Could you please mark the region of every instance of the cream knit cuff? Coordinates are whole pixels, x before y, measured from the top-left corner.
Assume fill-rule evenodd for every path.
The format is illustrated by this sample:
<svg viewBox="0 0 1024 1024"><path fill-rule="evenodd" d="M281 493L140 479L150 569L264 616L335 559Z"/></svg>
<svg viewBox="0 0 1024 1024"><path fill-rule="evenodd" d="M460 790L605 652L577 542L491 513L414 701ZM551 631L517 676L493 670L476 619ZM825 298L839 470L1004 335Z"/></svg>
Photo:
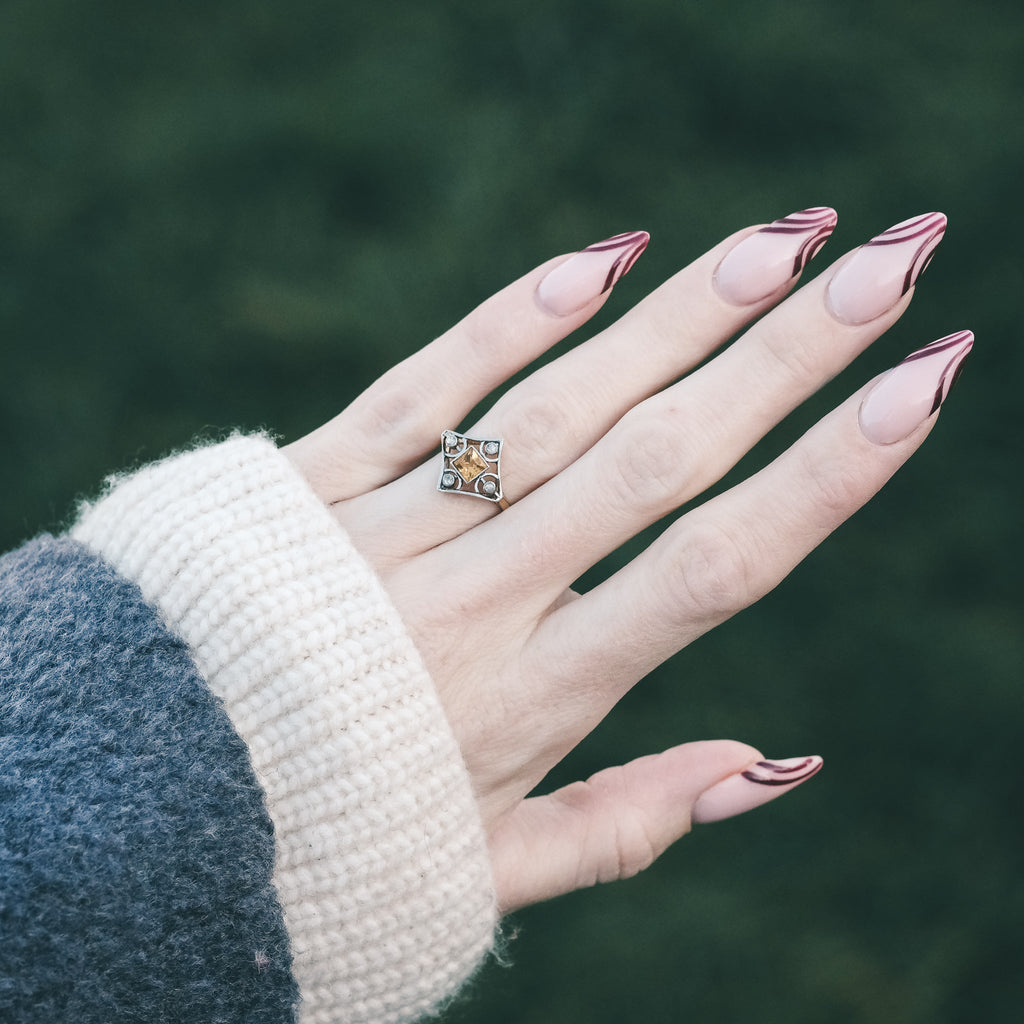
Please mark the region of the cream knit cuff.
<svg viewBox="0 0 1024 1024"><path fill-rule="evenodd" d="M173 630L190 645L197 665L246 742L276 830L277 856L275 880L291 941L303 1024L412 1021L437 1005L464 981L491 946L496 917L486 845L467 773L430 679L380 583L301 475L267 438L236 436L223 443L167 458L125 478L112 478L105 496L83 507L71 534L135 582Z"/></svg>

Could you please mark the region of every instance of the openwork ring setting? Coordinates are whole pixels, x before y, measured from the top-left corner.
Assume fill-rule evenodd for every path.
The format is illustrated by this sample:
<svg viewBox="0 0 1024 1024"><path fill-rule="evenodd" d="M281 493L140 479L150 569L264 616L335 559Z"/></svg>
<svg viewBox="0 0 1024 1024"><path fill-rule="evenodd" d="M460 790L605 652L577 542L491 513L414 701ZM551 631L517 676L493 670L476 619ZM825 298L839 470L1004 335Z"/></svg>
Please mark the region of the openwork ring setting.
<svg viewBox="0 0 1024 1024"><path fill-rule="evenodd" d="M503 495L500 473L500 460L503 443L501 439L473 438L452 430L445 430L441 436L442 465L437 487L441 492L464 494L484 499L498 505L503 510L508 508L510 503Z"/></svg>

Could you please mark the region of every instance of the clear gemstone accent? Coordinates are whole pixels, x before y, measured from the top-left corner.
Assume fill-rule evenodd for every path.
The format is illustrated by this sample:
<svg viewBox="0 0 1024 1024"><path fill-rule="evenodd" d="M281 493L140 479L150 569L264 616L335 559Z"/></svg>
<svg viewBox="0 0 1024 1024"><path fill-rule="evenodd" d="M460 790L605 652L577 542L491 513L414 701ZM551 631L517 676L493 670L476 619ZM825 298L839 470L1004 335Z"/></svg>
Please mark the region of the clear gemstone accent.
<svg viewBox="0 0 1024 1024"><path fill-rule="evenodd" d="M499 451L499 444L495 441L490 441L485 444L483 449L485 454L488 456L493 457L497 455Z"/></svg>
<svg viewBox="0 0 1024 1024"><path fill-rule="evenodd" d="M451 488L455 486L456 480L455 474L451 472L445 472L442 476L442 485L447 488Z"/></svg>

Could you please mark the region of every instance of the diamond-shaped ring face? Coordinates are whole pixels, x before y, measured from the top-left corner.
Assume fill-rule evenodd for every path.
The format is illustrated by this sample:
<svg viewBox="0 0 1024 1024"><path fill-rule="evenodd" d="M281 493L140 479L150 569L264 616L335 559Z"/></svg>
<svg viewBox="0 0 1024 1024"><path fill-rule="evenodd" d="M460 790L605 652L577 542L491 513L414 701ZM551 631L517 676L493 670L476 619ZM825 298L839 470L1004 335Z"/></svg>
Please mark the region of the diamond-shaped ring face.
<svg viewBox="0 0 1024 1024"><path fill-rule="evenodd" d="M499 439L476 439L447 429L441 436L442 467L437 487L440 491L466 494L497 503L504 503L500 475L500 455L503 442Z"/></svg>

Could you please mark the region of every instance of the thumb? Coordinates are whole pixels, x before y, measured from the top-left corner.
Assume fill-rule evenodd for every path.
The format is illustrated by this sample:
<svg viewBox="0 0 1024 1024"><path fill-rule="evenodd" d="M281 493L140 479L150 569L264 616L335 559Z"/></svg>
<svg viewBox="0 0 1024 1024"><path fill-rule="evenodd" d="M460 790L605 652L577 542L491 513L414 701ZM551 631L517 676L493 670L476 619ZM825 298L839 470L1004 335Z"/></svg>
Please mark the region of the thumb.
<svg viewBox="0 0 1024 1024"><path fill-rule="evenodd" d="M670 845L689 831L692 823L714 822L750 810L787 792L819 771L823 759L814 756L767 762L756 749L732 740L691 742L599 772L586 781L574 783L545 796L525 800L496 826L488 840L499 906L503 913L593 884L631 877L648 866Z"/></svg>

